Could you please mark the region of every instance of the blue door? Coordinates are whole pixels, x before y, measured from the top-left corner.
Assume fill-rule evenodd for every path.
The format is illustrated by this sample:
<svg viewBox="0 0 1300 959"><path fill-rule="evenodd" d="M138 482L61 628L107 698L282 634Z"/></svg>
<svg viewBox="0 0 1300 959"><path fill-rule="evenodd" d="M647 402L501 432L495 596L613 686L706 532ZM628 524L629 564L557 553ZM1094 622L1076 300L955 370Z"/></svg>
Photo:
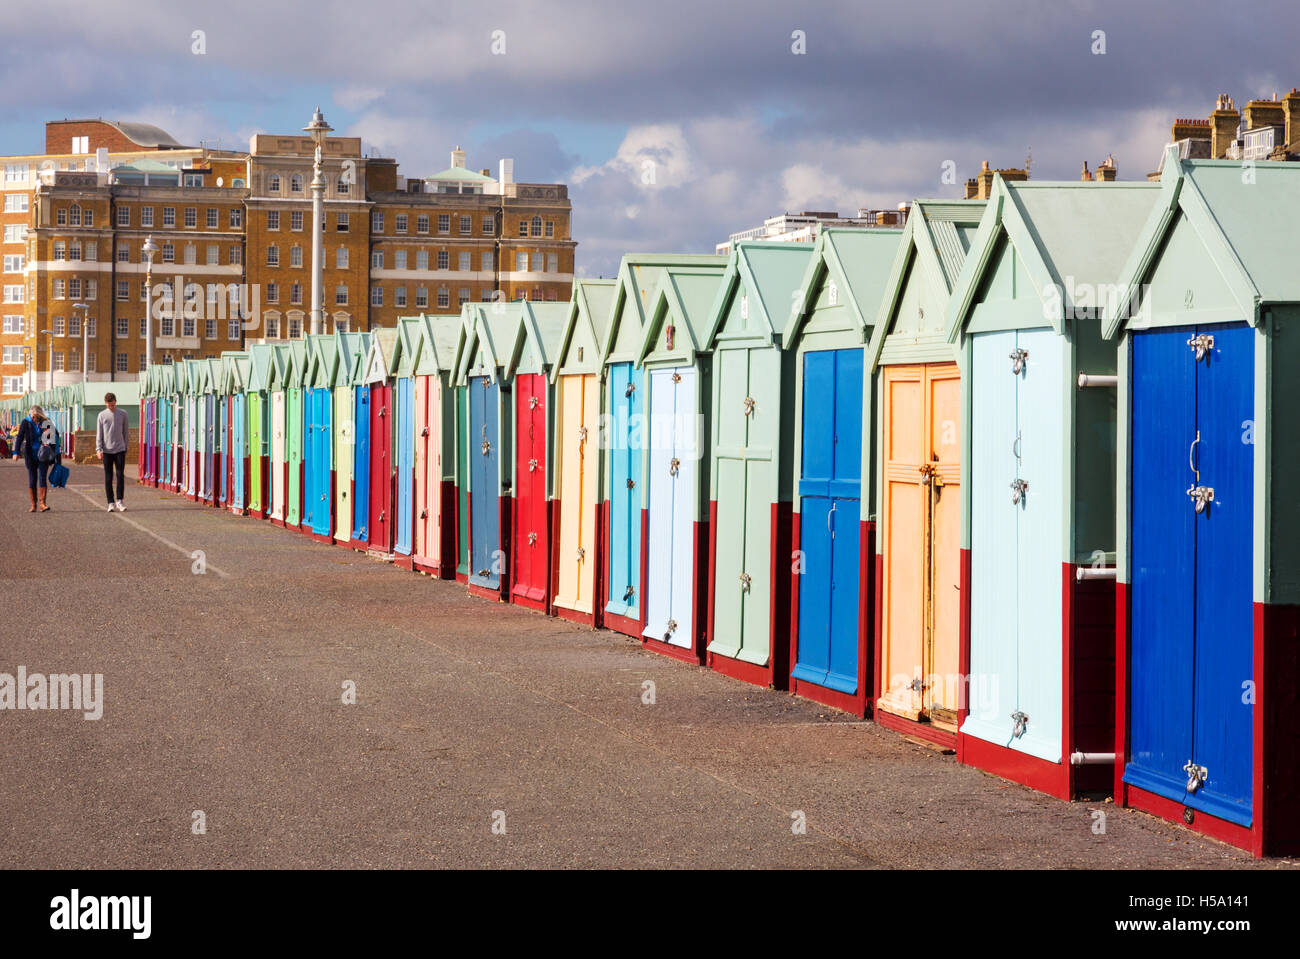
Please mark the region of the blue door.
<svg viewBox="0 0 1300 959"><path fill-rule="evenodd" d="M804 357L801 473L798 492L800 499L800 547L805 557L800 581L798 659L792 673L795 678L849 694L857 693L859 666L859 573L863 359L861 349L809 352Z"/></svg>
<svg viewBox="0 0 1300 959"><path fill-rule="evenodd" d="M413 523L413 481L414 459L414 378L407 377L396 381L396 391L394 434L395 449L392 454L397 470L396 492L397 500L396 509L397 525L394 538L394 552L410 556L412 549Z"/></svg>
<svg viewBox="0 0 1300 959"><path fill-rule="evenodd" d="M469 458L470 464L471 563L468 579L471 584L495 590L500 588L503 565L500 544L500 520L499 509L500 487L500 456L498 431L499 401L498 386L486 377L474 377L470 382L468 399L470 407Z"/></svg>
<svg viewBox="0 0 1300 959"><path fill-rule="evenodd" d="M247 454L245 433L247 421L246 398L244 392L235 393L232 432L232 449L229 454L234 457L233 468L233 499L230 505L236 510L242 512L246 504L245 487L245 458Z"/></svg>
<svg viewBox="0 0 1300 959"><path fill-rule="evenodd" d="M612 420L609 430L611 480L609 510L609 544L606 612L636 620L640 618L642 463L642 452L648 437L644 421L644 372L633 368L631 363L611 364L609 374Z"/></svg>
<svg viewBox="0 0 1300 959"><path fill-rule="evenodd" d="M331 479L332 475L332 391L327 388L318 388L311 391L311 401L314 422L311 430L309 447L311 458L309 473L313 489L310 507L311 511L309 524L313 532L322 536L331 536L333 495Z"/></svg>
<svg viewBox="0 0 1300 959"><path fill-rule="evenodd" d="M370 460L369 440L370 428L370 388L364 385L355 387L355 412L353 426L355 437L355 454L353 474L354 491L353 504L354 529L352 535L353 539L362 543L368 543Z"/></svg>
<svg viewBox="0 0 1300 959"><path fill-rule="evenodd" d="M1243 428L1253 417L1253 330L1242 324L1227 327L1177 328L1132 335L1130 560L1131 570L1130 681L1130 758L1123 777L1126 782L1243 826L1251 823L1252 751L1251 707L1245 703L1243 684L1253 677L1252 539L1253 533L1253 445L1244 441ZM1214 345L1199 361L1189 341L1200 332L1214 336ZM1199 514L1190 491L1198 486L1213 489L1213 498ZM1205 769L1204 784L1188 791L1198 767Z"/></svg>

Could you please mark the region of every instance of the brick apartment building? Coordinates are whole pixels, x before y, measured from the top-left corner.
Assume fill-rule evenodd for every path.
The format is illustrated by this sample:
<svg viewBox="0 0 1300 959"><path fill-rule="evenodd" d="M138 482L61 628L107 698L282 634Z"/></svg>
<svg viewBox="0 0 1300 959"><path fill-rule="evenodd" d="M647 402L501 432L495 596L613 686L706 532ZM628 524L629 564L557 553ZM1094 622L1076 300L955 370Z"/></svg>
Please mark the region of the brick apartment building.
<svg viewBox="0 0 1300 959"><path fill-rule="evenodd" d="M145 359L146 266L140 250L148 236L158 248L152 270L154 290L167 283L176 292L155 306L154 351L157 361L216 355L252 340L297 337L309 331L313 143L305 134L253 136L247 153L184 146L155 126L97 120L47 122L44 154L0 157L3 172L3 326L0 331L0 397L48 386L80 380L83 361L92 380L134 376ZM323 151L325 179L323 291L327 330L391 327L398 316L416 312L453 314L466 300L517 299L565 300L571 293L576 243L571 238L571 207L565 185L516 183L511 159L500 160L498 177L466 168L464 151L455 150L450 168L423 178L400 176L396 159L364 156L359 137L328 137ZM244 313L258 312L246 323L228 293L244 290Z"/></svg>

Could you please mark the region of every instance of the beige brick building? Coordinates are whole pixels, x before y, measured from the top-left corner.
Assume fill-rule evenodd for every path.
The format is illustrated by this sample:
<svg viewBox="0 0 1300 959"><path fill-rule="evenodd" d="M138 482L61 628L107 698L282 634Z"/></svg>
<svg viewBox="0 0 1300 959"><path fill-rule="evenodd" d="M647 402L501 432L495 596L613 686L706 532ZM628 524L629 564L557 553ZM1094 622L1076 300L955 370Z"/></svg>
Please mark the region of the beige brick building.
<svg viewBox="0 0 1300 959"><path fill-rule="evenodd" d="M3 327L0 331L0 397L48 386L80 380L83 362L91 379L132 377L144 365L146 302L154 307L154 359L164 362L242 348L249 340L294 338L310 331L312 141L303 134L253 136L247 153L183 146L155 126L79 119L46 124L46 154L2 157L3 171ZM512 160L500 160L498 177L466 168L464 152L453 151L451 168L425 177L404 177L393 159L364 155L359 137L328 137L323 151L325 172L323 291L327 330L393 326L398 316L418 312L457 314L464 300L569 298L574 271L571 209L565 185L515 183ZM153 289L147 302L142 244L150 235L158 248L152 268Z"/></svg>

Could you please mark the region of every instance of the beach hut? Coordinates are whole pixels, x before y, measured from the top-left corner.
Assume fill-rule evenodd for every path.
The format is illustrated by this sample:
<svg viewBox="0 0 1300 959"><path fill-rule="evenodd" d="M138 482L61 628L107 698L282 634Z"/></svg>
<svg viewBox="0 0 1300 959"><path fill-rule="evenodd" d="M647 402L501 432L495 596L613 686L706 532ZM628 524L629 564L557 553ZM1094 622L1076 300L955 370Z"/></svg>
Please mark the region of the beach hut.
<svg viewBox="0 0 1300 959"><path fill-rule="evenodd" d="M423 329L418 323L409 322L410 318L399 318L396 328L396 349L390 363L392 398L393 529L391 538L395 564L407 569L414 570L416 459L418 446L422 445L417 421L415 363L422 347Z"/></svg>
<svg viewBox="0 0 1300 959"><path fill-rule="evenodd" d="M985 200L916 200L911 207L876 314L867 351L868 382L873 383L874 435L873 482L878 513L873 548L867 551L867 573L877 585L873 599L874 675L868 695L874 698L873 717L882 725L955 749L959 717L961 638L962 429L959 353L949 341L945 310L985 208Z"/></svg>
<svg viewBox="0 0 1300 959"><path fill-rule="evenodd" d="M163 364L158 366L159 376L157 401L159 417L158 486L167 490L174 490L176 450L175 434L176 428L176 402L175 387L177 367L173 364Z"/></svg>
<svg viewBox="0 0 1300 959"><path fill-rule="evenodd" d="M303 377L304 405L302 530L318 542L333 543L333 510L335 499L332 439L333 382L339 356L336 334L308 335L306 342L307 359Z"/></svg>
<svg viewBox="0 0 1300 959"><path fill-rule="evenodd" d="M287 344L276 344L271 346L271 362L268 395L269 465L269 504L268 517L273 524L284 527L287 513L288 472L288 403L287 396L290 373L290 352Z"/></svg>
<svg viewBox="0 0 1300 959"><path fill-rule="evenodd" d="M507 601L509 585L508 537L503 537L503 530L509 532L511 491L510 430L512 419L505 369L515 343L519 322L518 306L504 303L477 304L458 371L458 382L466 387L467 415L467 469L470 554L468 584L472 594Z"/></svg>
<svg viewBox="0 0 1300 959"><path fill-rule="evenodd" d="M1102 315L1107 298L1160 191L1151 183L1007 183L998 178L948 305L949 338L963 353L963 490L965 498L961 595L966 629L960 673L971 676L957 744L958 760L1063 798L1111 787L1114 572L1105 579L1078 582L1075 570L1114 564L1115 403L1110 388L1078 388L1079 375L1115 376L1115 348L1102 339Z"/></svg>
<svg viewBox="0 0 1300 959"><path fill-rule="evenodd" d="M664 270L669 266L725 269L725 256L629 254L620 263L602 350L606 389L602 413L608 426L602 450L603 573L601 622L603 626L640 639L646 626L643 598L647 588L644 561L647 515L643 469L647 442L644 372L638 364L643 346L648 301L655 291Z"/></svg>
<svg viewBox="0 0 1300 959"><path fill-rule="evenodd" d="M332 412L332 452L335 476L335 498L334 541L365 550L365 541L357 536L358 528L366 525L365 502L357 509L357 491L358 434L368 437L368 405L364 425L359 429L357 423L357 411L361 395L356 386L371 334L362 332L336 333L337 359L332 380L333 407ZM363 459L361 487L363 494L368 485L368 457Z"/></svg>
<svg viewBox="0 0 1300 959"><path fill-rule="evenodd" d="M870 639L875 583L869 558L875 535L874 504L871 496L873 397L863 355L902 231L876 228L864 230L826 230L819 236L805 272L796 306L781 338L794 370L793 396L791 562L794 581L791 590L791 692L863 716L870 700Z"/></svg>
<svg viewBox="0 0 1300 959"><path fill-rule="evenodd" d="M305 400L304 385L307 363L307 342L300 338L289 341L286 348L288 364L286 372L285 407L286 458L286 489L285 522L286 527L300 530L302 525L303 499L303 461L305 418Z"/></svg>
<svg viewBox="0 0 1300 959"><path fill-rule="evenodd" d="M599 562L602 550L600 493L602 382L603 377L602 350L615 288L615 280L575 280L565 327L551 379L555 390L555 447L552 486L552 610L556 615L593 626L599 625Z"/></svg>
<svg viewBox="0 0 1300 959"><path fill-rule="evenodd" d="M413 497L414 529L412 541L412 568L447 580L455 577L457 506L455 475L456 453L455 404L451 385L463 339L463 325L458 317L433 317L422 315L400 319L400 324L411 328L406 333L414 384L414 428Z"/></svg>
<svg viewBox="0 0 1300 959"><path fill-rule="evenodd" d="M201 449L202 463L200 472L202 477L200 501L215 507L220 488L219 471L221 454L220 411L218 400L219 372L220 365L218 358L212 357L199 360L201 369L200 382L201 391L197 401L202 407L202 426Z"/></svg>
<svg viewBox="0 0 1300 959"><path fill-rule="evenodd" d="M199 451L202 437L200 416L201 406L199 401L202 367L200 361L193 359L185 359L178 365L181 376L180 392L181 400L181 446L180 492L193 502L198 499L199 480L198 473L202 462Z"/></svg>
<svg viewBox="0 0 1300 959"><path fill-rule="evenodd" d="M392 327L372 331L364 364L362 383L368 394L367 408L369 417L368 446L369 479L368 488L368 548L386 556L392 556L397 519L395 515L396 445L395 435L400 426L410 430L409 409L404 423L398 425L397 400L394 373L400 355L401 343L398 331Z"/></svg>
<svg viewBox="0 0 1300 959"><path fill-rule="evenodd" d="M1300 555L1296 508L1300 458L1288 418L1300 401L1300 274L1294 266L1300 253L1300 168L1293 164L1179 160L1176 147L1165 154L1157 204L1120 276L1120 302L1135 309L1108 322L1107 336L1118 337L1118 547L1115 798L1118 804L1138 808L1263 855L1295 855L1300 849L1300 777L1295 760L1296 729L1300 727Z"/></svg>
<svg viewBox="0 0 1300 959"><path fill-rule="evenodd" d="M252 345L249 350L249 369L246 390L247 404L249 475L247 494L249 515L264 520L269 512L269 392L273 366L274 346L262 343Z"/></svg>
<svg viewBox="0 0 1300 959"><path fill-rule="evenodd" d="M790 514L793 366L786 362L780 339L797 300L812 251L811 245L754 242L735 245L703 331L702 345L713 354L708 476L709 490L706 661L713 669L760 686L784 689L789 681L789 607L791 583Z"/></svg>
<svg viewBox="0 0 1300 959"><path fill-rule="evenodd" d="M456 505L455 550L455 580L468 585L472 559L472 551L470 539L469 481L472 462L469 429L469 386L460 379L461 364L468 346L470 333L476 324L480 304L463 303L461 313L457 319L460 328L454 366L450 376L450 388L453 399Z"/></svg>
<svg viewBox="0 0 1300 959"><path fill-rule="evenodd" d="M137 447L137 484L152 486L155 480L154 467L156 443L156 379L155 368L150 366L139 374L140 383L139 432Z"/></svg>
<svg viewBox="0 0 1300 959"><path fill-rule="evenodd" d="M513 440L512 464L510 602L549 613L552 584L551 571L551 518L549 477L552 473L554 393L552 374L567 319L568 304L523 301L511 305L519 318L504 371L504 380L513 395L512 423L509 435Z"/></svg>
<svg viewBox="0 0 1300 959"><path fill-rule="evenodd" d="M227 414L224 444L227 497L224 506L233 513L241 516L246 511L249 467L248 446L248 421L246 389L249 371L249 355L243 352L228 351L222 354L222 389L226 396Z"/></svg>
<svg viewBox="0 0 1300 959"><path fill-rule="evenodd" d="M704 347L710 308L716 298L726 262L708 265L665 268L648 303L638 365L644 372L647 441L643 457L647 527L658 535L646 536L642 556L645 577L643 642L649 649L694 662L703 662L706 602L704 590L708 572L708 415L712 384L711 358Z"/></svg>

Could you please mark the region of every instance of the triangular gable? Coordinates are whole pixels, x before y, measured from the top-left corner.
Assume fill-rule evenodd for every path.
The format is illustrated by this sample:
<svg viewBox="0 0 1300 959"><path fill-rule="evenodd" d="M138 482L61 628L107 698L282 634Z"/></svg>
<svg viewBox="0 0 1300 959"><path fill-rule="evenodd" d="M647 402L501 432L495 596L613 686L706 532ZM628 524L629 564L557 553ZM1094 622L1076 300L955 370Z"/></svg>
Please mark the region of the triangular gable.
<svg viewBox="0 0 1300 959"><path fill-rule="evenodd" d="M385 382L393 376L400 350L401 343L398 331L392 328L384 328L372 331L369 347L365 362L364 373L360 382L367 384L373 384Z"/></svg>
<svg viewBox="0 0 1300 959"><path fill-rule="evenodd" d="M864 229L825 229L819 236L801 282L799 301L782 334L782 345L788 349L794 346L803 332L823 285L834 283L837 299L847 306L852 328L860 331L864 338L878 312L880 295L886 281L902 235L902 229L868 228Z"/></svg>
<svg viewBox="0 0 1300 959"><path fill-rule="evenodd" d="M278 392L284 390L288 386L289 354L288 346L283 344L273 344L271 348L270 370L268 383L271 391Z"/></svg>
<svg viewBox="0 0 1300 959"><path fill-rule="evenodd" d="M505 373L507 378L512 378L519 371L530 371L549 376L556 362L564 333L569 303L523 301L520 310L520 321Z"/></svg>
<svg viewBox="0 0 1300 959"><path fill-rule="evenodd" d="M400 378L412 377L425 349L425 325L422 316L399 317L397 327L400 343L400 350L395 375Z"/></svg>
<svg viewBox="0 0 1300 959"><path fill-rule="evenodd" d="M308 358L308 349L307 342L303 339L291 340L288 346L288 357L286 373L286 382L289 387L300 388L305 384Z"/></svg>
<svg viewBox="0 0 1300 959"><path fill-rule="evenodd" d="M249 391L264 392L269 389L271 375L273 347L268 344L254 344L249 348L250 366L250 373L248 387Z"/></svg>
<svg viewBox="0 0 1300 959"><path fill-rule="evenodd" d="M1300 182L1293 179L1300 168L1286 163L1258 163L1248 169L1236 161L1181 160L1175 144L1165 152L1159 201L1139 236L1120 276L1118 309L1106 318L1103 331L1109 339L1131 320L1130 311L1140 303L1142 286L1150 280L1172 233L1190 227L1237 307L1241 319L1257 326L1266 303L1300 301L1300 272L1295 269L1294 223L1300 218Z"/></svg>
<svg viewBox="0 0 1300 959"><path fill-rule="evenodd" d="M459 381L463 383L472 375L485 375L493 382L497 382L504 371L519 334L520 312L520 303L497 303L477 305L473 325L467 329L467 340L460 365Z"/></svg>
<svg viewBox="0 0 1300 959"><path fill-rule="evenodd" d="M867 366L874 372L879 366L886 341L898 327L905 297L921 316L907 318L915 324L913 342L932 339L947 344L946 312L953 285L959 276L986 207L985 200L915 200L911 207L885 287L867 351Z"/></svg>
<svg viewBox="0 0 1300 959"><path fill-rule="evenodd" d="M1119 280L1124 260L1156 205L1161 189L1156 184L1099 182L1008 183L995 174L993 190L967 260L953 289L946 318L949 342L957 342L987 278L994 276L994 261L1006 244L1014 248L1017 269L1023 269L1029 286L1041 303L1044 323L1063 333L1066 316L1091 307L1104 314L1110 309L1104 301Z"/></svg>
<svg viewBox="0 0 1300 959"><path fill-rule="evenodd" d="M808 261L814 250L810 245L755 241L738 243L732 253L714 301L702 340L705 348L712 348L719 336L723 334L770 344L777 342L796 307Z"/></svg>
<svg viewBox="0 0 1300 959"><path fill-rule="evenodd" d="M720 271L726 267L727 257L712 255L628 254L621 261L602 347L602 362L636 360L643 342L645 326L649 315L647 304L655 292L664 270L669 267L716 267Z"/></svg>
<svg viewBox="0 0 1300 959"><path fill-rule="evenodd" d="M713 303L725 269L725 261L713 267L665 269L649 305L649 320L644 328L642 342L637 358L637 366L649 361L675 361L683 365L694 364L696 352L703 350L703 338L709 319L709 311Z"/></svg>
<svg viewBox="0 0 1300 959"><path fill-rule="evenodd" d="M575 280L552 376L552 382L562 373L599 373L601 362L600 350L604 340L604 332L609 321L609 312L616 288L615 280L595 279Z"/></svg>

